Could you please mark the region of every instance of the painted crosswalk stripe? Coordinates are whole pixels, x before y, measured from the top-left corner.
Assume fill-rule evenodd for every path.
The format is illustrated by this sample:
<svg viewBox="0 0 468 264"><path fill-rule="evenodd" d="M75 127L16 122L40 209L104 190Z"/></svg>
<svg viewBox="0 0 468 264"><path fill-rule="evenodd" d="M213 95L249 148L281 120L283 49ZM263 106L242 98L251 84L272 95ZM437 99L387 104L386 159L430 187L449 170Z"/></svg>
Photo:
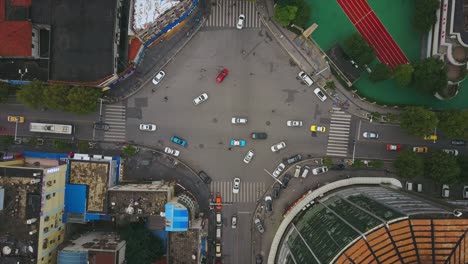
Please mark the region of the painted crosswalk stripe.
<svg viewBox="0 0 468 264"><path fill-rule="evenodd" d="M109 130L104 131L104 141L113 141L122 142L126 141L126 107L122 105L104 105L103 114L103 122L109 125Z"/></svg>
<svg viewBox="0 0 468 264"><path fill-rule="evenodd" d="M218 0L211 6L211 14L209 18L205 23L205 27L236 27L240 13L245 16L244 27L248 28L253 27L260 27L260 19L256 10L255 1L235 0Z"/></svg>
<svg viewBox="0 0 468 264"><path fill-rule="evenodd" d="M233 186L233 182L229 181L230 182L215 182L217 181L211 183L210 187L212 192L215 196L218 192L221 195L223 202L230 203L249 203L256 202L263 194L265 190L265 183L261 182L241 182L240 186L240 190L238 194L234 194L232 191Z"/></svg>
<svg viewBox="0 0 468 264"><path fill-rule="evenodd" d="M330 127L328 136L327 153L328 156L340 156L342 157L347 156L348 148L348 144L350 132L350 128L352 116L344 112L337 109L333 109L331 116Z"/></svg>

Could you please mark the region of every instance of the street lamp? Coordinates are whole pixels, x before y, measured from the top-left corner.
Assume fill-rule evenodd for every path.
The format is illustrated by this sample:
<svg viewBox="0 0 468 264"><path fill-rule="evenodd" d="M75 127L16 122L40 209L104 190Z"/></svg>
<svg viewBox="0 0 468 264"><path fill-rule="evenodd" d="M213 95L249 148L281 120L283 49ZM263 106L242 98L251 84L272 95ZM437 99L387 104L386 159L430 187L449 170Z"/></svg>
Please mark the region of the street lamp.
<svg viewBox="0 0 468 264"><path fill-rule="evenodd" d="M271 174L268 170L264 169L265 172L269 175L276 181L280 184L283 185L283 183Z"/></svg>
<svg viewBox="0 0 468 264"><path fill-rule="evenodd" d="M14 139L16 143L17 137L17 133L18 123L19 117L16 117L15 132L15 134Z"/></svg>
<svg viewBox="0 0 468 264"><path fill-rule="evenodd" d="M28 74L28 69L26 68L25 67L24 74L20 68L18 71L18 73L20 74L20 78L22 82L23 77L27 72Z"/></svg>
<svg viewBox="0 0 468 264"><path fill-rule="evenodd" d="M327 61L325 61L327 65L324 69L320 70L319 72L315 74L316 76L320 74L329 68L329 62Z"/></svg>

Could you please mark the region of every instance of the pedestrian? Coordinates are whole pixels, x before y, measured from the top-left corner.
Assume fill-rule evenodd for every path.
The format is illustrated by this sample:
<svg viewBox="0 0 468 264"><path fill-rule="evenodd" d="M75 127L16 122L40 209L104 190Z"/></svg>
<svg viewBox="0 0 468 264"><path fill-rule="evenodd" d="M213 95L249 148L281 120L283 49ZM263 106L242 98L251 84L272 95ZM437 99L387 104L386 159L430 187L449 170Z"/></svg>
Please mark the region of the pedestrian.
<svg viewBox="0 0 468 264"><path fill-rule="evenodd" d="M156 92L155 91L154 87L152 90L152 93Z"/></svg>
<svg viewBox="0 0 468 264"><path fill-rule="evenodd" d="M166 103L168 101L168 97L166 96L163 98Z"/></svg>

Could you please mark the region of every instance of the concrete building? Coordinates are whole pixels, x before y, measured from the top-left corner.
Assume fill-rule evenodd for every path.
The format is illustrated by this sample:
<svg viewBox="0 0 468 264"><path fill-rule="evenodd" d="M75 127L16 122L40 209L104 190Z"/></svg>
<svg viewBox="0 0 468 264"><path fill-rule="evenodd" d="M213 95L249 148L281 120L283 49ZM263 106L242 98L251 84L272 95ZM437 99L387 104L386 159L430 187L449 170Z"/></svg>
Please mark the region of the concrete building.
<svg viewBox="0 0 468 264"><path fill-rule="evenodd" d="M68 160L69 170L69 175L67 181L66 204L66 219L67 223L86 223L93 220L98 220L111 219L107 214L107 199L108 189L116 185L118 181L120 169L120 159L101 155L76 154Z"/></svg>
<svg viewBox="0 0 468 264"><path fill-rule="evenodd" d="M126 242L120 239L119 235L114 233L98 232L90 232L80 236L79 238L65 242L61 247L58 254L58 264L121 264L125 263L125 256Z"/></svg>
<svg viewBox="0 0 468 264"><path fill-rule="evenodd" d="M15 263L56 263L57 249L64 239L65 225L62 221L65 205L65 182L67 167L60 159L21 157L5 161L0 161L0 251L0 263L4 264Z"/></svg>

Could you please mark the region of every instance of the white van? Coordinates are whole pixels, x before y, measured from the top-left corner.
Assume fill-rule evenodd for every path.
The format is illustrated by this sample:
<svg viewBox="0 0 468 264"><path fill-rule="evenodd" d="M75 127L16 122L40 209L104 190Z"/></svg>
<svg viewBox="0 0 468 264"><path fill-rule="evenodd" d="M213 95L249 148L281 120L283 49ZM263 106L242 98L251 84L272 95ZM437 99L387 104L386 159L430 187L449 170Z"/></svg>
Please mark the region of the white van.
<svg viewBox="0 0 468 264"><path fill-rule="evenodd" d="M413 183L409 182L406 182L406 188L408 191L412 191L413 189Z"/></svg>
<svg viewBox="0 0 468 264"><path fill-rule="evenodd" d="M420 194L422 191L422 184L417 184L417 190Z"/></svg>
<svg viewBox="0 0 468 264"><path fill-rule="evenodd" d="M303 71L301 71L298 75L300 78L306 85L310 87L314 82L312 80L309 75L308 75Z"/></svg>
<svg viewBox="0 0 468 264"><path fill-rule="evenodd" d="M295 176L296 178L299 177L301 169L301 166L300 165L296 165L295 168L294 178Z"/></svg>
<svg viewBox="0 0 468 264"><path fill-rule="evenodd" d="M216 230L216 237L217 239L221 239L222 234L221 233L222 230L219 226Z"/></svg>
<svg viewBox="0 0 468 264"><path fill-rule="evenodd" d="M222 217L220 212L217 212L216 215L216 225L219 227L223 226L222 225Z"/></svg>
<svg viewBox="0 0 468 264"><path fill-rule="evenodd" d="M306 178L310 170L310 167L309 166L305 166L301 169L303 169L301 176L302 178Z"/></svg>

